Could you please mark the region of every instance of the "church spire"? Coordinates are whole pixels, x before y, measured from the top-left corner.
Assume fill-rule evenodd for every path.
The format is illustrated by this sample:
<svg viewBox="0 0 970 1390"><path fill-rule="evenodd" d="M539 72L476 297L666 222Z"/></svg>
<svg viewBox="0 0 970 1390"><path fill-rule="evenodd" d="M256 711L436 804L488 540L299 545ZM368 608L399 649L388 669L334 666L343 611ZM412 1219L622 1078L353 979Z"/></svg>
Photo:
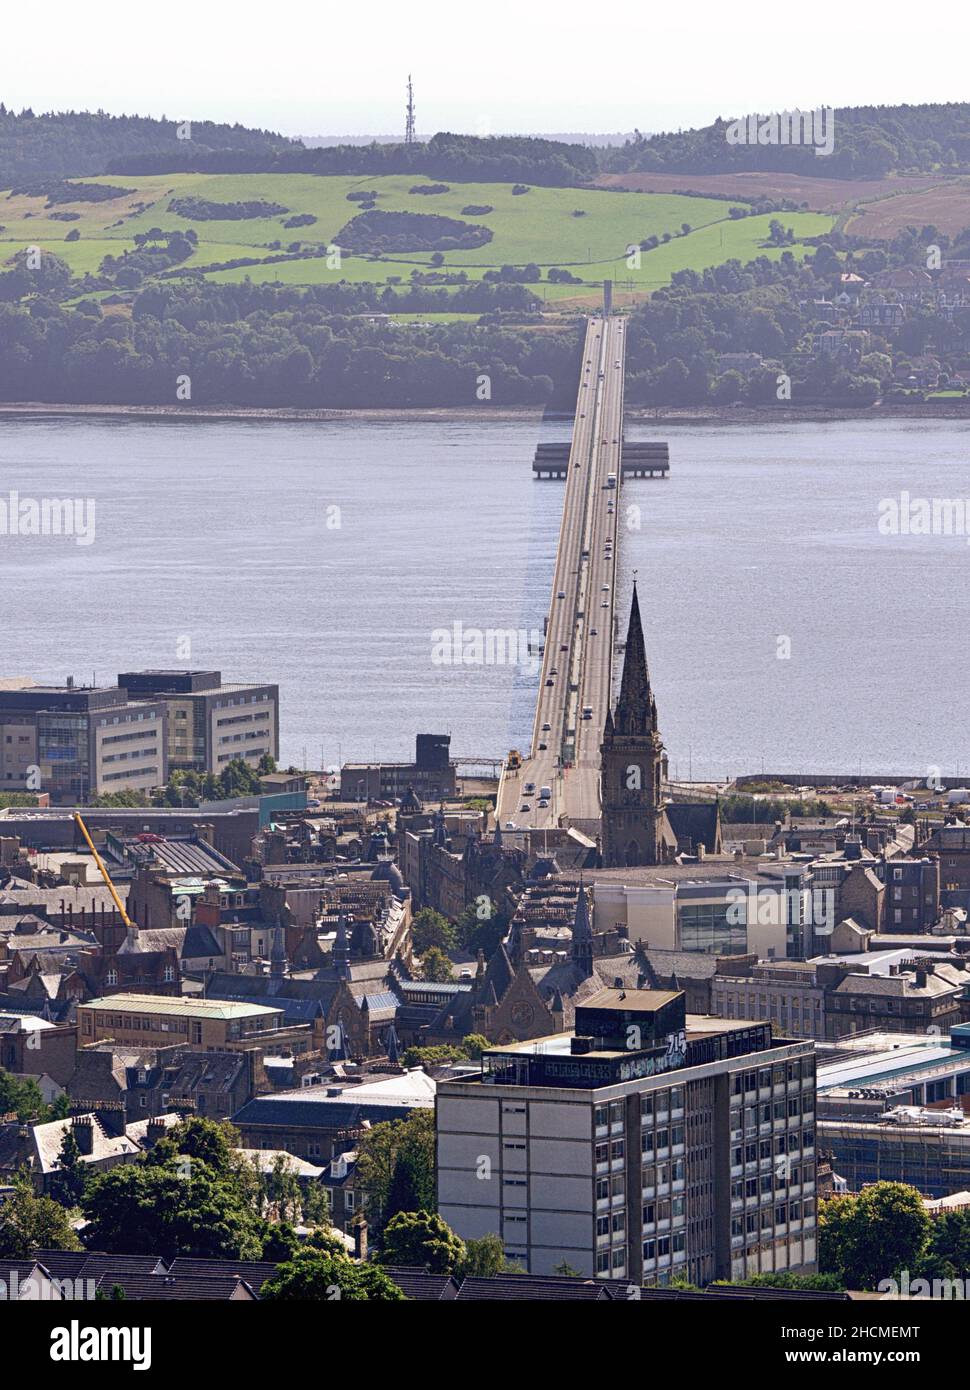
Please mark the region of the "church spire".
<svg viewBox="0 0 970 1390"><path fill-rule="evenodd" d="M572 934L572 959L585 978L593 975L593 934L589 916L588 903L585 886L581 877L579 885Z"/></svg>
<svg viewBox="0 0 970 1390"><path fill-rule="evenodd" d="M656 708L651 689L636 585L634 581L619 697L615 714L615 725L617 732L629 734L652 733L656 728Z"/></svg>
<svg viewBox="0 0 970 1390"><path fill-rule="evenodd" d="M601 748L601 781L602 813L600 849L603 864L608 867L663 863L665 833L662 788L664 772L664 751L658 728L656 704L651 687L635 576L619 695L612 717L606 717Z"/></svg>
<svg viewBox="0 0 970 1390"><path fill-rule="evenodd" d="M338 914L337 929L332 954L334 970L339 979L350 979L350 942L348 937L346 915L341 910Z"/></svg>

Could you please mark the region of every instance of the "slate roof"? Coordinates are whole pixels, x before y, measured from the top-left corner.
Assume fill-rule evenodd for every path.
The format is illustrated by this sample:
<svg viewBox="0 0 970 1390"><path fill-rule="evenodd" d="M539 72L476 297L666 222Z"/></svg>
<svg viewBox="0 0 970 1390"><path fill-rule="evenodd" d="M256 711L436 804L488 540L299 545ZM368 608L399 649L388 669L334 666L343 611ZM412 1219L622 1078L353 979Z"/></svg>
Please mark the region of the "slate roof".
<svg viewBox="0 0 970 1390"><path fill-rule="evenodd" d="M104 1252L68 1251L53 1249L45 1249L35 1252L35 1259L56 1279L91 1279L97 1281L109 1275L150 1275L166 1269L165 1261L157 1255L118 1255Z"/></svg>
<svg viewBox="0 0 970 1390"><path fill-rule="evenodd" d="M222 1276L235 1276L241 1278L257 1293L262 1284L275 1275L278 1267L276 1263L229 1259L211 1260L177 1256L168 1270L173 1275L198 1277L215 1275Z"/></svg>
<svg viewBox="0 0 970 1390"><path fill-rule="evenodd" d="M277 1097L267 1095L252 1099L232 1117L232 1123L238 1127L249 1125L316 1129L330 1131L355 1131L361 1128L366 1119L372 1124L404 1118L406 1112L399 1106L369 1104L365 1106L347 1101L333 1100L326 1104L309 1101L282 1101Z"/></svg>
<svg viewBox="0 0 970 1390"><path fill-rule="evenodd" d="M940 963L932 974L927 975L926 985L916 986L914 972L899 976L850 974L833 990L836 994L931 998L961 990L967 985L966 973Z"/></svg>
<svg viewBox="0 0 970 1390"><path fill-rule="evenodd" d="M648 949L643 952L645 960L661 978L677 974L678 978L707 979L716 975L718 957L704 952L691 952L669 951L658 949Z"/></svg>
<svg viewBox="0 0 970 1390"><path fill-rule="evenodd" d="M257 1294L247 1283L235 1276L178 1277L166 1274L142 1275L123 1274L118 1277L107 1275L99 1283L99 1291L107 1293L116 1285L121 1285L128 1301L219 1301L240 1300L255 1301Z"/></svg>
<svg viewBox="0 0 970 1390"><path fill-rule="evenodd" d="M444 1274L432 1274L423 1269L391 1266L383 1266L385 1272L402 1291L408 1299L419 1301L436 1301L453 1300L458 1296L459 1284L452 1276Z"/></svg>
<svg viewBox="0 0 970 1390"><path fill-rule="evenodd" d="M208 926L193 924L187 930L181 950L181 958L218 957L224 954L223 950L215 938Z"/></svg>
<svg viewBox="0 0 970 1390"><path fill-rule="evenodd" d="M719 810L717 803L671 802L664 807L667 820L679 844L694 850L702 843L709 853L717 853L718 824Z"/></svg>
<svg viewBox="0 0 970 1390"><path fill-rule="evenodd" d="M71 1129L71 1118L31 1126L30 1132L36 1158L41 1172L47 1174L58 1168L60 1151L66 1133ZM138 1144L126 1134L118 1136L108 1135L96 1114L84 1117L91 1118L93 1125L93 1148L91 1154L82 1156L85 1162L95 1163L137 1155L140 1151Z"/></svg>
<svg viewBox="0 0 970 1390"><path fill-rule="evenodd" d="M374 1123L405 1118L412 1109L433 1107L436 1085L421 1069L410 1073L346 1086L334 1097L327 1092L336 1088L332 1082L279 1094L269 1093L252 1098L232 1118L234 1124L316 1128L329 1131L360 1128L364 1120Z"/></svg>
<svg viewBox="0 0 970 1390"><path fill-rule="evenodd" d="M187 927L166 927L164 928L136 928L118 947L117 955L146 954L161 954L174 949L180 956L183 952L183 946L187 932Z"/></svg>
<svg viewBox="0 0 970 1390"><path fill-rule="evenodd" d="M509 1274L489 1277L469 1277L464 1279L457 1295L457 1301L609 1301L610 1295L604 1283L557 1277Z"/></svg>

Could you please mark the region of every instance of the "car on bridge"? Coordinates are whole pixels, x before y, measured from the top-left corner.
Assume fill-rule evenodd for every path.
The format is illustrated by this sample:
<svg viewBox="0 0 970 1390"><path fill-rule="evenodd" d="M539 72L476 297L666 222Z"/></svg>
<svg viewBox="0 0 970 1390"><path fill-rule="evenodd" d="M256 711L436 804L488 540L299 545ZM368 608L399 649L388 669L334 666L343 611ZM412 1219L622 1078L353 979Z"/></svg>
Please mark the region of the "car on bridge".
<svg viewBox="0 0 970 1390"><path fill-rule="evenodd" d="M541 732L551 732L551 724L547 722L541 726Z"/></svg>
<svg viewBox="0 0 970 1390"><path fill-rule="evenodd" d="M530 813L531 808L529 804L523 804L520 808L520 813Z"/></svg>

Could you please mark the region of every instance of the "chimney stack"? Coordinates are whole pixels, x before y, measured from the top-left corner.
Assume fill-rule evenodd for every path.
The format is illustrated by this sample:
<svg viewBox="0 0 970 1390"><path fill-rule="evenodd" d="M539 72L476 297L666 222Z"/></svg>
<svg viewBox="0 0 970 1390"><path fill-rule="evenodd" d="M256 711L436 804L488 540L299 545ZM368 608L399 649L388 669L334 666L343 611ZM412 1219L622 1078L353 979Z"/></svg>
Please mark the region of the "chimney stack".
<svg viewBox="0 0 970 1390"><path fill-rule="evenodd" d="M361 1218L354 1228L354 1258L361 1262L366 1262L368 1253L368 1224L365 1218Z"/></svg>
<svg viewBox="0 0 970 1390"><path fill-rule="evenodd" d="M160 1116L155 1116L148 1120L144 1142L146 1148L153 1148L158 1141L166 1135L166 1126L163 1120Z"/></svg>
<svg viewBox="0 0 970 1390"><path fill-rule="evenodd" d="M99 1122L107 1135L113 1138L120 1138L125 1134L126 1120L125 1106L121 1102L107 1100L96 1102L95 1107L95 1113Z"/></svg>
<svg viewBox="0 0 970 1390"><path fill-rule="evenodd" d="M89 1156L93 1155L94 1139L94 1125L93 1116L88 1114L74 1116L71 1121L71 1132L82 1156Z"/></svg>

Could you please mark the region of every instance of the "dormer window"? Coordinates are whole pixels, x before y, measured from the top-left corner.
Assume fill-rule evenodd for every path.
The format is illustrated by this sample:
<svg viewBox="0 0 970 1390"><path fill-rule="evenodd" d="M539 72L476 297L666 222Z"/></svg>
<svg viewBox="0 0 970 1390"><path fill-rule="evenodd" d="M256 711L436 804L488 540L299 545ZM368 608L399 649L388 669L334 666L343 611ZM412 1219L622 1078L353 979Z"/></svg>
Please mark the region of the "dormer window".
<svg viewBox="0 0 970 1390"><path fill-rule="evenodd" d="M106 974L106 984L109 986L115 986L118 982L118 972L114 969L109 969Z"/></svg>

